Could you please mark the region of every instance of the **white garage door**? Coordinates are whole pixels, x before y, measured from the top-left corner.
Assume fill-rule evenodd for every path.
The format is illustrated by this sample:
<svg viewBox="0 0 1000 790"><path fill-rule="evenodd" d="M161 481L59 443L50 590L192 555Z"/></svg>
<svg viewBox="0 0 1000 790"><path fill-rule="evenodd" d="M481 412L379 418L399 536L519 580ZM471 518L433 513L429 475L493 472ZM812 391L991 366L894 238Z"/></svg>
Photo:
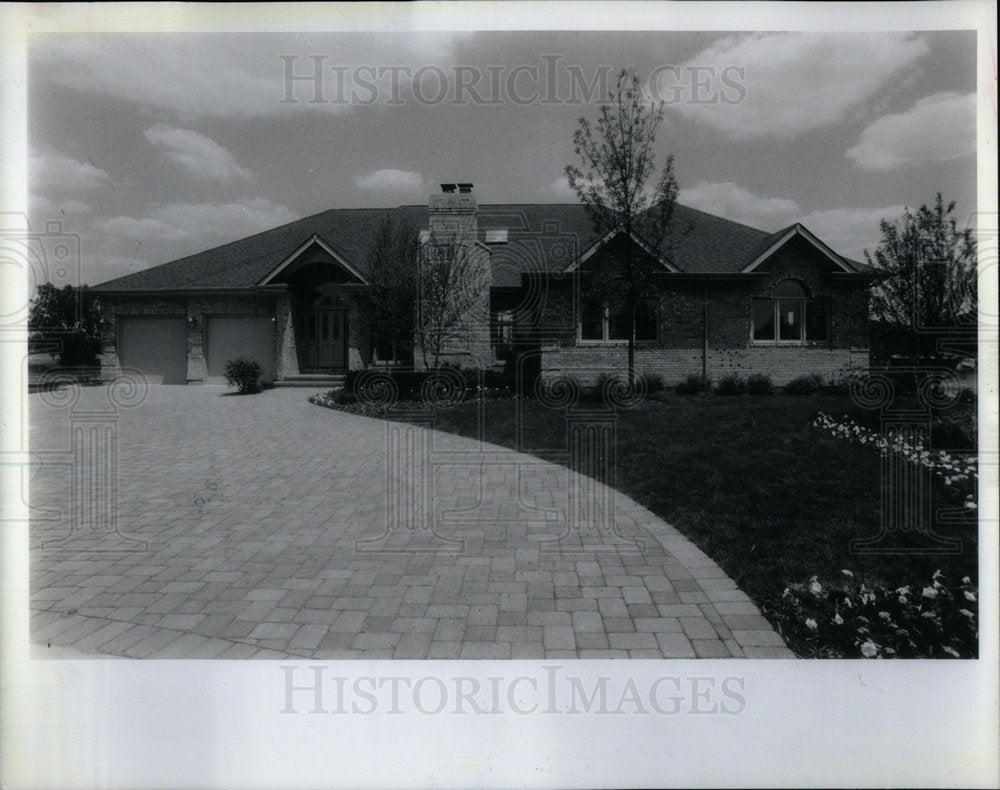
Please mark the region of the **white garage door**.
<svg viewBox="0 0 1000 790"><path fill-rule="evenodd" d="M207 370L210 378L219 379L224 376L226 362L240 357L256 360L262 367L262 380L272 381L274 376L274 325L270 316L244 315L209 316L207 326Z"/></svg>
<svg viewBox="0 0 1000 790"><path fill-rule="evenodd" d="M173 384L187 384L187 349L186 323L184 316L119 316L119 359L122 367L139 369L152 383Z"/></svg>

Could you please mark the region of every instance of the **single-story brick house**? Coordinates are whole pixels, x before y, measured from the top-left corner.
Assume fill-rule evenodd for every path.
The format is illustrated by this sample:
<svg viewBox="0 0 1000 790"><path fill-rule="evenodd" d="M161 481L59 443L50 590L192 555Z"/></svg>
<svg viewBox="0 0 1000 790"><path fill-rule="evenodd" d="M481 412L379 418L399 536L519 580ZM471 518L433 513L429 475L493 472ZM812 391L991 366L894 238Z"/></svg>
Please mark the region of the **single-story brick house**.
<svg viewBox="0 0 1000 790"><path fill-rule="evenodd" d="M373 235L387 215L428 233L457 234L474 252L488 285L462 334L448 349L447 360L474 367L503 366L516 354L547 379L564 373L588 384L603 372L626 369L626 327L610 307L597 311L579 295L586 290L588 262L613 253L614 245L643 242L612 233L597 239L590 219L580 204L478 205L470 184L449 185L423 205L383 209L334 209L206 251L118 278L92 288L103 304L102 376L110 380L123 368L139 369L156 382L183 384L221 380L226 360L241 356L257 359L267 378L281 384L309 374L341 372L373 364L398 363L377 339L368 337L356 297L366 287L367 257ZM868 267L839 255L799 223L771 234L681 205L674 213L670 261L664 260L662 280L644 305L636 336L636 370L674 383L695 372L717 378L729 372L769 374L778 385L808 372L835 379L850 369L868 367L868 290L872 280Z"/></svg>

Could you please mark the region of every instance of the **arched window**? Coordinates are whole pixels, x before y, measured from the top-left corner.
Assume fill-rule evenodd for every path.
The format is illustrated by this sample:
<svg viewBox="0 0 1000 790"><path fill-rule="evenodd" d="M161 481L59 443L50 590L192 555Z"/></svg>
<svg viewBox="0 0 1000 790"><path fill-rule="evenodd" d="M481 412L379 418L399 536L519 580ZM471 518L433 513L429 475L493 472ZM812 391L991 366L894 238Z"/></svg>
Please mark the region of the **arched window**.
<svg viewBox="0 0 1000 790"><path fill-rule="evenodd" d="M755 344L784 344L799 345L827 341L829 337L829 302L823 298L810 298L807 287L798 280L786 279L776 284L770 298L756 298L752 300L752 339Z"/></svg>

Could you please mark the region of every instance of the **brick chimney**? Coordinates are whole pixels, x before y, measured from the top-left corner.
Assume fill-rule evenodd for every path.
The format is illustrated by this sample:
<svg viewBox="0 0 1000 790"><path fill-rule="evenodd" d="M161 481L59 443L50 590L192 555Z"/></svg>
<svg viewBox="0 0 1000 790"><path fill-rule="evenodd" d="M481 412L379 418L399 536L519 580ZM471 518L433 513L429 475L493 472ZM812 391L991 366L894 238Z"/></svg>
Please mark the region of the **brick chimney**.
<svg viewBox="0 0 1000 790"><path fill-rule="evenodd" d="M440 240L448 239L463 244L473 244L477 239L477 204L473 191L473 183L443 183L441 187L441 193L429 196L429 222L431 235Z"/></svg>

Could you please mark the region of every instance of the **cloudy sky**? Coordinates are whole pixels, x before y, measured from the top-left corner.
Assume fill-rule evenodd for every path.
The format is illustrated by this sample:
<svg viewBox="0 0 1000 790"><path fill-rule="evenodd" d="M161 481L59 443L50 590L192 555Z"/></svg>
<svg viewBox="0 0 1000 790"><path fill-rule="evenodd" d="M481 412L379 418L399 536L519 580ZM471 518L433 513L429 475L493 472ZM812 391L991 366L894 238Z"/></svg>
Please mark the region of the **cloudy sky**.
<svg viewBox="0 0 1000 790"><path fill-rule="evenodd" d="M571 138L579 116L596 117L602 83L623 67L635 67L652 97L665 100L665 121L656 142L662 155L673 153L683 203L769 231L799 220L841 253L858 258L878 243L878 220L930 201L940 189L964 217L975 210L975 38L973 33L517 33L294 35L279 34L33 35L29 49L29 177L32 226L56 219L81 239L84 282L94 284L330 208L422 204L441 181L473 181L480 202L574 202L561 174L574 157Z"/></svg>

